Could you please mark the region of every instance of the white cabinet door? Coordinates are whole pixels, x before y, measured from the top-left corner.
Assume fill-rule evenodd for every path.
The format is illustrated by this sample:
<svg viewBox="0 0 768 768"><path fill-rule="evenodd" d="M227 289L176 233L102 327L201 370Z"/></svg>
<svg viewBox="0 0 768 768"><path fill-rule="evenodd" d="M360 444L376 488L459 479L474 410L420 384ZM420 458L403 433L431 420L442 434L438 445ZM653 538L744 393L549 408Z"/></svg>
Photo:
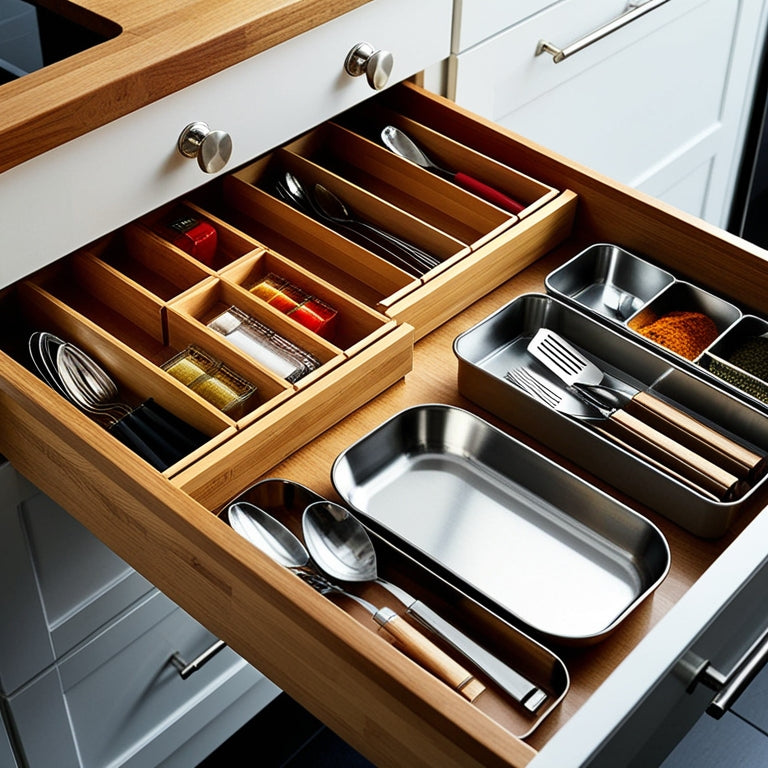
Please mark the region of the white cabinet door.
<svg viewBox="0 0 768 768"><path fill-rule="evenodd" d="M762 0L676 0L665 3L557 64L549 54L535 55L541 39L563 48L622 14L626 0L563 0L491 39L452 58L449 92L459 104L493 119L507 127L589 167L720 225L725 224L743 129L757 42L761 39Z"/></svg>
<svg viewBox="0 0 768 768"><path fill-rule="evenodd" d="M0 591L0 614L5 618L0 627L0 691L9 694L108 622L153 588L149 583L61 508L17 474L9 463L0 466L0 582L14 587Z"/></svg>
<svg viewBox="0 0 768 768"><path fill-rule="evenodd" d="M188 662L207 648L215 639L198 623L159 592L154 592L120 619L8 698L7 707L29 768L56 766L79 768L148 768L167 760L220 714L247 696L250 716L275 697L280 690L227 647L185 680L169 660L176 651ZM199 744L195 762L219 743ZM243 723L242 719L229 725L234 729Z"/></svg>

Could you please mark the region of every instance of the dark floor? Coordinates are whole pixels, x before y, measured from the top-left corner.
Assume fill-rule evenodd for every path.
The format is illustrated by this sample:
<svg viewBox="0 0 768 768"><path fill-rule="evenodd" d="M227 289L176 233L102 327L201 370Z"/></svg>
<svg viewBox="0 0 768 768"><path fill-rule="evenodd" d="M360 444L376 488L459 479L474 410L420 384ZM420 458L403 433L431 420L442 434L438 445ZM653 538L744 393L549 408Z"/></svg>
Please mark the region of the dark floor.
<svg viewBox="0 0 768 768"><path fill-rule="evenodd" d="M375 768L372 764L286 695L282 694L200 764L197 768L239 768L243 766L257 766L261 768Z"/></svg>

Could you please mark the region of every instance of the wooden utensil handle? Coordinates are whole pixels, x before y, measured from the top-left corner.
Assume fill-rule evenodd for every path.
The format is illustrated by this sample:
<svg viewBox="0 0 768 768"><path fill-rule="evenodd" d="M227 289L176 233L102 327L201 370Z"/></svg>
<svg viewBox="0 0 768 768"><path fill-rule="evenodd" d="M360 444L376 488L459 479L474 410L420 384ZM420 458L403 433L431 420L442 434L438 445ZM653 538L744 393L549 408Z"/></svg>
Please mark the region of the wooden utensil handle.
<svg viewBox="0 0 768 768"><path fill-rule="evenodd" d="M679 442L726 469L739 477L747 477L754 482L762 477L768 468L768 463L765 456L755 453L681 410L647 392L638 392L627 407L627 411L638 415L661 431L668 431Z"/></svg>
<svg viewBox="0 0 768 768"><path fill-rule="evenodd" d="M474 701L485 689L485 686L468 671L425 637L397 614L392 612L381 625L396 641L401 648L412 658L460 693L470 701Z"/></svg>
<svg viewBox="0 0 768 768"><path fill-rule="evenodd" d="M624 410L620 409L613 412L607 421L618 430L621 438L653 459L682 475L721 500L727 500L738 497L748 486L736 476L650 426Z"/></svg>

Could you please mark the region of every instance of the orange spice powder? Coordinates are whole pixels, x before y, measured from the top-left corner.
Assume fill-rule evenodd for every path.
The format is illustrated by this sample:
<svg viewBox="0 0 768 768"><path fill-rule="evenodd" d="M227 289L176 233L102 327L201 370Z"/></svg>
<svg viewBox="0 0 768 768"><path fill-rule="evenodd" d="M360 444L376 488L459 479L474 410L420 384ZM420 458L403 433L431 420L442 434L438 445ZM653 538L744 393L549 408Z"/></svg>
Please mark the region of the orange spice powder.
<svg viewBox="0 0 768 768"><path fill-rule="evenodd" d="M638 333L690 360L694 360L707 347L715 340L719 333L714 321L703 313L691 311L672 311L636 329Z"/></svg>

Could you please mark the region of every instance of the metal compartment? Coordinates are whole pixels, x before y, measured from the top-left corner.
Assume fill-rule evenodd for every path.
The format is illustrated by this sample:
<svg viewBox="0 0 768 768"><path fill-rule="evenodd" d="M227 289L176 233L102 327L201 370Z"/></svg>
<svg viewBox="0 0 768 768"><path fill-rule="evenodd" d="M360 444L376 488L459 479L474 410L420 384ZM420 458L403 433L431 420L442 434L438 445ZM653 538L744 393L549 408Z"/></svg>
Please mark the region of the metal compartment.
<svg viewBox="0 0 768 768"><path fill-rule="evenodd" d="M337 491L374 530L453 584L472 595L499 614L557 641L580 644L602 640L665 578L669 565L669 550L664 536L650 521L527 446L464 409L430 403L402 411L343 452L332 466L332 481Z"/></svg>
<svg viewBox="0 0 768 768"><path fill-rule="evenodd" d="M748 396L768 405L768 321L753 315L745 315L700 357L698 362L704 369L724 382L736 393Z"/></svg>
<svg viewBox="0 0 768 768"><path fill-rule="evenodd" d="M376 550L379 575L407 589L409 593L426 603L463 632L540 688L547 696L547 700L533 713L519 705L484 677L487 689L474 703L519 738L528 737L560 703L569 689L569 674L562 660L546 647L493 613L489 609L437 576L421 564L378 535L374 530L369 530ZM280 478L267 478L252 485L230 501L217 514L228 525L227 509L231 504L244 501L256 505L282 522L301 539L301 517L308 504L323 500L321 496L296 481ZM376 593L378 600L389 601L390 607L401 613L403 607L386 592L380 589ZM361 593L361 584L355 584L354 590Z"/></svg>
<svg viewBox="0 0 768 768"><path fill-rule="evenodd" d="M458 359L458 389L464 396L524 431L602 479L698 536L713 538L724 534L736 513L764 492L766 476L754 483L748 491L733 501L719 501L691 488L670 475L630 453L577 417L582 403L561 385L566 413L557 412L505 380L506 371L523 366L545 372L525 348L538 329L546 326L574 343L607 373L606 383L638 390L649 390L758 453L768 453L768 419L756 409L709 385L702 377L682 368L649 348L626 337L554 297L528 293L511 302L455 339L454 351Z"/></svg>
<svg viewBox="0 0 768 768"><path fill-rule="evenodd" d="M547 275L545 282L547 292L569 305L606 321L618 330L630 333L633 339L672 359L682 367L700 373L713 384L762 409L768 405L768 377L756 376L728 359L748 337L760 337L768 333L768 320L750 313L736 302L724 299L676 276L645 259L613 244L599 243L590 246ZM660 315L675 309L700 311L710 316L717 326L719 335L692 361L644 337L637 329L650 314Z"/></svg>
<svg viewBox="0 0 768 768"><path fill-rule="evenodd" d="M672 274L615 245L602 243L589 247L549 274L545 280L547 291L579 306L587 308L612 321L623 322L645 306L654 297L675 280Z"/></svg>

